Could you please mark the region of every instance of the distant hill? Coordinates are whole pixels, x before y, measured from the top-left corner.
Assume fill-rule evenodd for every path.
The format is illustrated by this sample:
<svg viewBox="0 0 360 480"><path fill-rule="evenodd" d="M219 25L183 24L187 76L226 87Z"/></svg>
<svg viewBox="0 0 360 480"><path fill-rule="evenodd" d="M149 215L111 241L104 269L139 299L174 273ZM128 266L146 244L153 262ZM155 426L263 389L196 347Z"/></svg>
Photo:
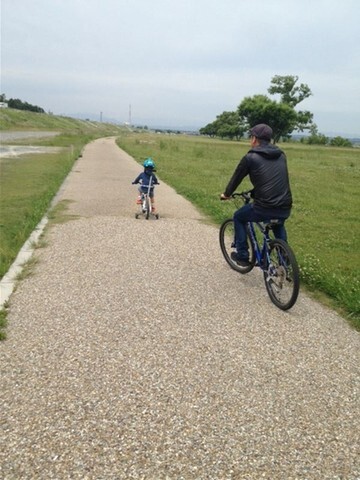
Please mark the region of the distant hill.
<svg viewBox="0 0 360 480"><path fill-rule="evenodd" d="M8 108L0 108L0 131L15 130L33 130L64 131L84 133L94 133L103 128L109 129L109 127L114 129L117 133L121 130L120 126L104 123L89 121L43 113L38 113L27 111Z"/></svg>

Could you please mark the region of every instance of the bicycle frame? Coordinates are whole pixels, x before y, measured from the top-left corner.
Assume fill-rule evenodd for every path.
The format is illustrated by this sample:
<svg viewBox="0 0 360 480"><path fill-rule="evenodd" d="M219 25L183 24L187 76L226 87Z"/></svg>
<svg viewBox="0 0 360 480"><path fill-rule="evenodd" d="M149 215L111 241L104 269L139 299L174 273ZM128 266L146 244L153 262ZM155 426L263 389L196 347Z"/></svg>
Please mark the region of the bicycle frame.
<svg viewBox="0 0 360 480"><path fill-rule="evenodd" d="M247 232L254 251L255 256L254 261L254 265L259 267L263 270L268 266L270 262L269 249L268 247L271 240L270 233L271 227L271 223L267 222L247 222ZM241 194L235 194L233 197L235 200L235 196L240 196L245 204L250 203L250 192L244 192ZM257 240L255 229L256 225L261 233L262 239L262 244Z"/></svg>
<svg viewBox="0 0 360 480"><path fill-rule="evenodd" d="M151 213L152 209L149 193L147 192L148 193L141 192L142 208L143 212L145 212L147 208L149 209L149 213ZM146 200L149 199L149 201Z"/></svg>
<svg viewBox="0 0 360 480"><path fill-rule="evenodd" d="M263 270L270 262L270 257L268 251L268 246L271 239L269 233L270 228L268 224L265 225L265 227L259 222L248 222L247 224L249 237L252 244L254 248L255 258L255 265L260 266ZM255 229L254 224L258 227L263 237L262 245L260 245L256 237Z"/></svg>
<svg viewBox="0 0 360 480"><path fill-rule="evenodd" d="M148 185L145 185L141 184L141 188L147 188L147 192L141 192L142 197L144 197L148 196L150 198L151 187L152 188L153 188L152 181L152 176L150 176L150 181Z"/></svg>

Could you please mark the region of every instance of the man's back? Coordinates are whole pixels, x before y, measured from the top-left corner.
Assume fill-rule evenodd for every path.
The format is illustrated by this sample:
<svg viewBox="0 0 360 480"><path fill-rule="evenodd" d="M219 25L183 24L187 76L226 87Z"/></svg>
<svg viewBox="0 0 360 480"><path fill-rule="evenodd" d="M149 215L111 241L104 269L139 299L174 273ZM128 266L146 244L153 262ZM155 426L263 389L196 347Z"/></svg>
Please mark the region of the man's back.
<svg viewBox="0 0 360 480"><path fill-rule="evenodd" d="M265 208L271 208L290 209L292 204L292 197L290 188L286 157L283 151L273 144L262 144L252 148L244 158L250 179L254 187L253 194L255 205Z"/></svg>

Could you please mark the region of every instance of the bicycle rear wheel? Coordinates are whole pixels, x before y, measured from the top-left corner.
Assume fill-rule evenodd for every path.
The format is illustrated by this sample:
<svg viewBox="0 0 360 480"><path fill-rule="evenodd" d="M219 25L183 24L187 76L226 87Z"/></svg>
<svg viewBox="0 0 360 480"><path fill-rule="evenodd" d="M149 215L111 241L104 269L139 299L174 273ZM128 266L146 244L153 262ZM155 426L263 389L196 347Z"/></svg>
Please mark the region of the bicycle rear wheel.
<svg viewBox="0 0 360 480"><path fill-rule="evenodd" d="M254 268L255 260L254 262L255 256L252 244L248 236L249 256L250 265L245 267L238 265L231 257L231 252L236 252L235 243L235 231L233 219L229 219L224 221L220 228L219 235L220 247L226 261L231 268L243 274L250 272Z"/></svg>
<svg viewBox="0 0 360 480"><path fill-rule="evenodd" d="M300 282L299 270L295 256L290 246L284 241L279 239L271 240L269 250L270 262L267 268L264 272L264 278L267 291L272 302L279 308L283 310L288 310L294 305L298 297Z"/></svg>

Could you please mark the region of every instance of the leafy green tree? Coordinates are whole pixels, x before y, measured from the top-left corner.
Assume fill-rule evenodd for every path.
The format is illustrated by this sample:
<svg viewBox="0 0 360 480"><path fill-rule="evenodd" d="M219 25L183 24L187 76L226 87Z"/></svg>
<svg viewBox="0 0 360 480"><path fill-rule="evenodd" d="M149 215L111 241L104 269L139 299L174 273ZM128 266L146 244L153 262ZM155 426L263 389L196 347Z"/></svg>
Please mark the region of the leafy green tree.
<svg viewBox="0 0 360 480"><path fill-rule="evenodd" d="M265 95L255 95L252 97L246 97L238 107L238 113L242 122L247 123L249 127L258 123L266 123L271 126L274 132L274 142L278 142L281 137L288 138L294 130L303 131L311 127L313 118L313 114L308 111L296 111L295 106L313 93L307 85L303 84L296 86L298 80L298 76L275 76L272 80L272 84L268 90L270 94L280 94L280 101L273 100Z"/></svg>
<svg viewBox="0 0 360 480"><path fill-rule="evenodd" d="M280 94L281 98L280 102L288 105L294 108L294 107L313 94L312 93L310 87L303 83L296 85L300 77L291 75L281 76L277 75L272 78L270 87L269 87L268 91L271 95ZM308 111L297 111L297 122L293 128L301 132L311 127L313 118L313 114Z"/></svg>
<svg viewBox="0 0 360 480"><path fill-rule="evenodd" d="M312 93L308 85L302 83L298 86L295 85L300 77L289 75L283 76L275 75L271 81L271 85L267 91L272 95L277 94L281 94L281 103L285 103L293 107L312 95Z"/></svg>
<svg viewBox="0 0 360 480"><path fill-rule="evenodd" d="M325 145L327 144L329 139L324 134L318 133L319 134L314 134L310 135L307 139L307 143L310 145Z"/></svg>
<svg viewBox="0 0 360 480"><path fill-rule="evenodd" d="M215 121L200 129L200 133L212 136L219 136L233 138L241 138L245 131L255 124L262 123L266 123L272 127L274 134L274 142L278 142L281 137L285 139L290 138L292 132L296 130L299 131L310 130L313 124L313 114L308 111L296 111L295 108L298 104L313 94L307 84L297 85L298 80L298 76L280 76L278 75L273 77L268 92L273 95L280 94L280 101L273 100L266 95L258 94L251 97L245 97L238 107L236 112L225 112L217 117Z"/></svg>
<svg viewBox="0 0 360 480"><path fill-rule="evenodd" d="M238 114L235 112L224 111L223 113L217 116L215 121L211 123L200 129L200 134L207 135L212 136L210 137L218 136L222 138L226 138L235 139L239 140L243 135L247 128L242 124L240 122Z"/></svg>
<svg viewBox="0 0 360 480"><path fill-rule="evenodd" d="M224 111L221 115L217 116L216 124L217 130L217 135L223 138L237 139L238 140L241 138L245 131L245 127L240 123L239 118L236 112L230 112Z"/></svg>
<svg viewBox="0 0 360 480"><path fill-rule="evenodd" d="M332 138L330 142L331 147L332 146L343 147L351 147L353 146L350 140L347 139L340 136L335 136L337 137Z"/></svg>
<svg viewBox="0 0 360 480"><path fill-rule="evenodd" d="M271 107L272 102L270 98L265 95L255 95L252 97L245 97L241 104L239 106L237 111L239 115L240 119L246 122L249 127L253 126L257 123L267 123L267 112Z"/></svg>
<svg viewBox="0 0 360 480"><path fill-rule="evenodd" d="M245 98L238 108L238 113L242 122L247 124L250 127L259 123L266 123L272 127L274 134L274 142L276 143L282 136L285 137L289 135L295 128L297 121L297 116L295 111L291 106L284 103L279 103L264 95L257 95Z"/></svg>
<svg viewBox="0 0 360 480"><path fill-rule="evenodd" d="M214 121L211 123L210 123L200 129L199 132L202 135L207 135L211 137L215 137L216 135L217 129Z"/></svg>
<svg viewBox="0 0 360 480"><path fill-rule="evenodd" d="M40 107L33 105L32 105L27 102L23 102L23 101L19 99L14 99L12 98L8 100L8 104L9 108L11 108L21 110L26 110L39 113L45 113L44 109Z"/></svg>

